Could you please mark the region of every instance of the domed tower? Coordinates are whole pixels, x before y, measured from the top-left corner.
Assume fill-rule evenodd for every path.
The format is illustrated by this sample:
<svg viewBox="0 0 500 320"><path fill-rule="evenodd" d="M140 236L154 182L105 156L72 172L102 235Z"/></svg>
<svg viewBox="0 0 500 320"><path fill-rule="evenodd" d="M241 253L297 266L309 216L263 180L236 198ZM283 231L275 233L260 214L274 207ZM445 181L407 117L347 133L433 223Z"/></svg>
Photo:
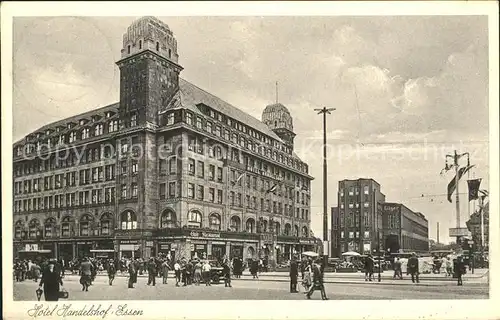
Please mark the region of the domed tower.
<svg viewBox="0 0 500 320"><path fill-rule="evenodd" d="M148 124L158 125L158 112L162 106L167 104L178 89L178 78L182 68L178 63L177 41L167 24L154 17L142 17L131 24L123 36L123 46L121 50L121 58L117 63L120 69L120 113L125 117L132 112L136 113L140 124Z"/></svg>
<svg viewBox="0 0 500 320"><path fill-rule="evenodd" d="M285 144L293 150L294 142L294 138L296 135L293 131L293 120L291 115L287 108L282 104L277 102L277 103L266 106L262 114L262 121L282 139Z"/></svg>

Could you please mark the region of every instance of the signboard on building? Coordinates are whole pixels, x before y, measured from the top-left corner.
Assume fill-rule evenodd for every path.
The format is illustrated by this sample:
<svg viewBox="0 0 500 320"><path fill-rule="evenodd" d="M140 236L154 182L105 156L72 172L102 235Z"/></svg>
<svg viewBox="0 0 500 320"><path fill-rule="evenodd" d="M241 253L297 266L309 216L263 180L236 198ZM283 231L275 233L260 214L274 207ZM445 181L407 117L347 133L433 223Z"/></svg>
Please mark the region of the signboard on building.
<svg viewBox="0 0 500 320"><path fill-rule="evenodd" d="M146 241L146 245L145 243L146 247L153 247L154 245L153 246L153 241Z"/></svg>
<svg viewBox="0 0 500 320"><path fill-rule="evenodd" d="M26 244L25 247L25 251L38 251L38 244Z"/></svg>
<svg viewBox="0 0 500 320"><path fill-rule="evenodd" d="M469 230L466 228L450 228L449 231L449 236L452 237L459 237L468 236L469 234Z"/></svg>
<svg viewBox="0 0 500 320"><path fill-rule="evenodd" d="M207 232L203 232L191 231L190 234L191 237L195 237L212 238L221 238L221 237L220 233Z"/></svg>

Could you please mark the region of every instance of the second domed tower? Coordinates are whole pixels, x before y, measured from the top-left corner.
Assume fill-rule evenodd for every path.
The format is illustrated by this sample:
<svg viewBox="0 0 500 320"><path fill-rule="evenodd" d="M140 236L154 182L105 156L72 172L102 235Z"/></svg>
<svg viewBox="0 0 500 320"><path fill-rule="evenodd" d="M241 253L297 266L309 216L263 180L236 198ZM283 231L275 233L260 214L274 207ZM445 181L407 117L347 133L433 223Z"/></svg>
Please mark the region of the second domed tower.
<svg viewBox="0 0 500 320"><path fill-rule="evenodd" d="M293 120L291 115L287 108L283 104L279 103L267 105L262 114L262 122L264 123L280 137L287 146L293 150L294 139L296 134L293 131Z"/></svg>

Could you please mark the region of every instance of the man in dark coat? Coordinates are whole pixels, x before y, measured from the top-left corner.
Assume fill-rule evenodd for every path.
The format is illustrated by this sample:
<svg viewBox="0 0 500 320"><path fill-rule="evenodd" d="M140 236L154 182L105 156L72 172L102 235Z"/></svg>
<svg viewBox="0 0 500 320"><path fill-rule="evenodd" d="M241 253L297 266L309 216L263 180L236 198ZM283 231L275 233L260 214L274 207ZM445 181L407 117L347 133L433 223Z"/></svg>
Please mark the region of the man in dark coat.
<svg viewBox="0 0 500 320"><path fill-rule="evenodd" d="M456 278L457 276L457 285L459 286L463 286L462 275L466 273L465 272L466 268L465 263L462 256L458 256L455 263L454 267L455 273Z"/></svg>
<svg viewBox="0 0 500 320"><path fill-rule="evenodd" d="M128 268L129 277L128 284L128 288L134 288L133 284L136 283L137 279L137 275L138 267L135 261L133 260L132 259L129 263Z"/></svg>
<svg viewBox="0 0 500 320"><path fill-rule="evenodd" d="M290 274L289 272L290 278L290 292L293 293L298 293L297 287L298 275L298 271L299 267L295 257L293 257L291 262L290 265Z"/></svg>
<svg viewBox="0 0 500 320"><path fill-rule="evenodd" d="M109 281L109 285L111 286L116 274L116 269L115 262L111 259L108 261L107 270Z"/></svg>
<svg viewBox="0 0 500 320"><path fill-rule="evenodd" d="M253 279L257 278L258 280L258 263L257 259L252 259L250 263L250 271L253 277Z"/></svg>
<svg viewBox="0 0 500 320"><path fill-rule="evenodd" d="M45 301L58 301L60 288L63 284L60 274L55 268L55 261L51 260L48 265L43 271L41 280L39 286L41 289L43 285L43 289L45 298Z"/></svg>
<svg viewBox="0 0 500 320"><path fill-rule="evenodd" d="M85 257L80 265L80 273L81 279L80 277L80 282L82 285L82 291L88 291L88 289L91 283L91 278L93 267L90 261L86 258Z"/></svg>
<svg viewBox="0 0 500 320"><path fill-rule="evenodd" d="M412 255L408 260L407 267L408 271L411 275L412 281L414 283L419 283L419 264L418 259L415 253L412 253Z"/></svg>
<svg viewBox="0 0 500 320"><path fill-rule="evenodd" d="M156 283L155 282L157 273L156 262L155 262L153 257L151 257L150 260L147 265L148 277L148 281L147 285L151 285L155 286Z"/></svg>
<svg viewBox="0 0 500 320"><path fill-rule="evenodd" d="M322 300L328 300L325 289L324 284L324 275L322 271L321 266L317 260L312 264L313 278L313 283L310 288L308 292L306 294L307 299L311 299L310 298L315 289L319 289L321 293Z"/></svg>
<svg viewBox="0 0 500 320"><path fill-rule="evenodd" d="M375 263L373 258L369 253L368 255L364 261L365 277L365 281L372 281L374 270L374 265Z"/></svg>

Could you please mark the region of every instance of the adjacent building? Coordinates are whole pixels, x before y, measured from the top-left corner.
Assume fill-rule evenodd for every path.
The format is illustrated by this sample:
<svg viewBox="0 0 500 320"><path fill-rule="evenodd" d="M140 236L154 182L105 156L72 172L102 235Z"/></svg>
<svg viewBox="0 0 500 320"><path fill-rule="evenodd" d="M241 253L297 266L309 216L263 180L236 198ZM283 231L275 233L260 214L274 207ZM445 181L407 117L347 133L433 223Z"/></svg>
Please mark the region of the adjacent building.
<svg viewBox="0 0 500 320"><path fill-rule="evenodd" d="M332 256L340 256L342 252L350 251L363 252L370 252L378 247L378 242L382 235L382 216L376 204L385 202L385 195L381 192L379 183L372 179L358 179L356 180L344 180L339 182L338 187L338 208L332 208L331 216L332 218Z"/></svg>
<svg viewBox="0 0 500 320"><path fill-rule="evenodd" d="M423 253L429 251L428 221L422 213L412 211L404 205L399 203L382 203L383 218L384 242L386 250L392 253L403 252L410 252Z"/></svg>
<svg viewBox="0 0 500 320"><path fill-rule="evenodd" d="M294 151L293 119L286 107L279 103L265 107L260 121L180 77L183 68L180 64L177 43L173 33L165 23L153 17L145 17L134 21L124 34L121 58L117 63L120 70L120 102L49 124L33 132L14 144L13 182L14 188L14 255L35 249L50 251L52 256L70 259L102 251L115 252L118 257L147 257L163 253L176 257L207 256L217 258L238 256L244 259L267 256L271 262L314 247L315 240L310 233L310 206L311 178L308 166Z"/></svg>
<svg viewBox="0 0 500 320"><path fill-rule="evenodd" d="M402 204L386 202L379 183L372 179L359 179L355 180L344 180L339 182L338 195L338 206L331 209L331 252L333 257L340 257L343 252L354 251L363 254L370 253L376 250L395 252L425 252L429 251L428 242L428 222L424 215L418 212L414 212Z"/></svg>
<svg viewBox="0 0 500 320"><path fill-rule="evenodd" d="M471 215L469 220L466 223L468 229L471 233L471 236L474 243L474 247L478 252L482 251L483 252L489 252L489 202L484 205L482 209L483 218L484 242L482 242L481 227L481 211L476 211Z"/></svg>

